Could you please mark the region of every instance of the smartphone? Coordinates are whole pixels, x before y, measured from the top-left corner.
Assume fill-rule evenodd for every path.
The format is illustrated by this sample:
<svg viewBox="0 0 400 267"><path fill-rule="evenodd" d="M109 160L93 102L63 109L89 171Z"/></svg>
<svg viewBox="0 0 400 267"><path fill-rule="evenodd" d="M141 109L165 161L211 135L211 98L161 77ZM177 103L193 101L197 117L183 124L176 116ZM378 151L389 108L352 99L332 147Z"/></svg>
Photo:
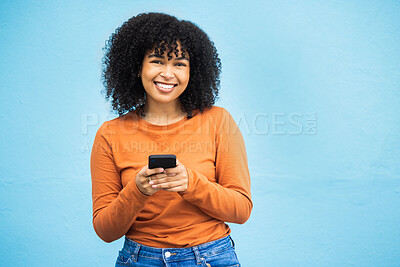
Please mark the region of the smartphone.
<svg viewBox="0 0 400 267"><path fill-rule="evenodd" d="M160 168L160 167L165 169L169 168L173 168L177 166L176 161L176 156L174 155L171 154L167 155L150 155L149 157L149 161L148 166L149 164L149 169Z"/></svg>

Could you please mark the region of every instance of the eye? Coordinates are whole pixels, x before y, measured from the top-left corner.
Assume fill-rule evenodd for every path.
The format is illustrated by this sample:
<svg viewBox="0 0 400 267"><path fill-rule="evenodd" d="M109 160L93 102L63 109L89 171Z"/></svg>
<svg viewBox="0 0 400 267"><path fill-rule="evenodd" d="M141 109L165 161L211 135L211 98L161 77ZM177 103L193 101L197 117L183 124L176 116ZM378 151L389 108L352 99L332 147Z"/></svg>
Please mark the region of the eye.
<svg viewBox="0 0 400 267"><path fill-rule="evenodd" d="M177 65L175 66L183 66L183 67L187 66L185 63L179 62L175 64Z"/></svg>
<svg viewBox="0 0 400 267"><path fill-rule="evenodd" d="M153 60L149 63L162 64L162 61L157 60Z"/></svg>

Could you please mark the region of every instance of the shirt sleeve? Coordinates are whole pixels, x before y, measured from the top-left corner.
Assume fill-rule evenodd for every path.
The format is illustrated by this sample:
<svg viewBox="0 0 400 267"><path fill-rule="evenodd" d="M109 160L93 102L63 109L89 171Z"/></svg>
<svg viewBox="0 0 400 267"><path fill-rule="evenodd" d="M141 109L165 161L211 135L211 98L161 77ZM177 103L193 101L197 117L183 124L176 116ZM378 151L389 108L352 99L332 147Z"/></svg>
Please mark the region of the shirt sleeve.
<svg viewBox="0 0 400 267"><path fill-rule="evenodd" d="M253 205L251 199L250 186L250 177L247 160L247 156L244 141L240 131L238 127L231 116L227 111L223 110L220 126L216 138L216 161L215 159L217 183L209 181L207 177L195 170L187 168L189 183L188 189L180 194L185 200L197 206L204 212L210 216L226 222L239 223L243 223L247 221L250 215Z"/></svg>
<svg viewBox="0 0 400 267"><path fill-rule="evenodd" d="M111 137L105 134L106 123L101 126L96 135L92 149L90 166L91 170L92 184L93 216L93 225L96 233L104 242L111 242L124 236L136 219L137 215L143 208L148 197L140 192L136 185L135 176L127 183L125 187L122 186L120 175L117 169L114 161Z"/></svg>

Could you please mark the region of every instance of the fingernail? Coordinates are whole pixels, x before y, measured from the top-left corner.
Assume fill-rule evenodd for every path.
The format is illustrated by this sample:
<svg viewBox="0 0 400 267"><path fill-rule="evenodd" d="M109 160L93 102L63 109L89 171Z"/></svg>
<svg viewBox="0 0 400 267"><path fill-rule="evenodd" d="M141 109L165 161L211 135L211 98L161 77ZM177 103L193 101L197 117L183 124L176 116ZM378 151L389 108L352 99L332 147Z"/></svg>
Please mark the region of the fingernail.
<svg viewBox="0 0 400 267"><path fill-rule="evenodd" d="M160 167L159 172L163 172L164 170L165 169L161 168Z"/></svg>
<svg viewBox="0 0 400 267"><path fill-rule="evenodd" d="M149 181L149 184L152 185L154 184L154 181Z"/></svg>
<svg viewBox="0 0 400 267"><path fill-rule="evenodd" d="M152 185L152 188L157 188L157 185Z"/></svg>

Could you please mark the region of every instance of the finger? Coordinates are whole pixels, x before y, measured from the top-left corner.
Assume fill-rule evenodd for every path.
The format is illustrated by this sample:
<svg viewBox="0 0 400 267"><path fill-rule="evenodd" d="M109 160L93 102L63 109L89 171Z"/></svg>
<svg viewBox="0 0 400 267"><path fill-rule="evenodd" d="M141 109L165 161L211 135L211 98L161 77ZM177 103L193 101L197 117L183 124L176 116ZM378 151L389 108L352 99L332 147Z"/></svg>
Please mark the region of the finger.
<svg viewBox="0 0 400 267"><path fill-rule="evenodd" d="M182 178L177 176L168 176L162 177L158 179L153 179L153 175L151 178L152 178L152 184L159 185L157 184L162 184L170 182L178 181L182 180Z"/></svg>
<svg viewBox="0 0 400 267"><path fill-rule="evenodd" d="M153 169L149 169L145 170L144 175L142 176L147 176L145 177L151 176L155 174L161 173L165 171L164 170L163 168L155 168Z"/></svg>
<svg viewBox="0 0 400 267"><path fill-rule="evenodd" d="M166 176L173 176L177 175L178 172L179 174L179 170L175 168L171 169L167 169L166 173L165 171Z"/></svg>
<svg viewBox="0 0 400 267"><path fill-rule="evenodd" d="M166 170L166 174L169 176L174 176L178 175L179 176L184 175L183 178L187 177L186 176L186 172L185 171L186 169L184 165L181 164L175 168L168 169Z"/></svg>
<svg viewBox="0 0 400 267"><path fill-rule="evenodd" d="M179 181L172 181L159 184L155 184L151 186L154 188L161 189L170 189L176 187L182 186L182 181L178 180Z"/></svg>
<svg viewBox="0 0 400 267"><path fill-rule="evenodd" d="M170 188L163 189L164 191L173 192L183 192L187 190L187 187L183 185L179 186Z"/></svg>
<svg viewBox="0 0 400 267"><path fill-rule="evenodd" d="M163 178L168 177L168 175L164 173L159 173L161 174L155 174L151 175L151 178L154 180L158 180Z"/></svg>
<svg viewBox="0 0 400 267"><path fill-rule="evenodd" d="M180 164L179 160L177 158L176 160L176 166L171 168L167 168L166 171L172 173L170 172L175 173L176 173L176 171L178 167Z"/></svg>
<svg viewBox="0 0 400 267"><path fill-rule="evenodd" d="M165 172L168 174L174 174L179 173L180 166L178 165L177 167L171 168L166 169Z"/></svg>

